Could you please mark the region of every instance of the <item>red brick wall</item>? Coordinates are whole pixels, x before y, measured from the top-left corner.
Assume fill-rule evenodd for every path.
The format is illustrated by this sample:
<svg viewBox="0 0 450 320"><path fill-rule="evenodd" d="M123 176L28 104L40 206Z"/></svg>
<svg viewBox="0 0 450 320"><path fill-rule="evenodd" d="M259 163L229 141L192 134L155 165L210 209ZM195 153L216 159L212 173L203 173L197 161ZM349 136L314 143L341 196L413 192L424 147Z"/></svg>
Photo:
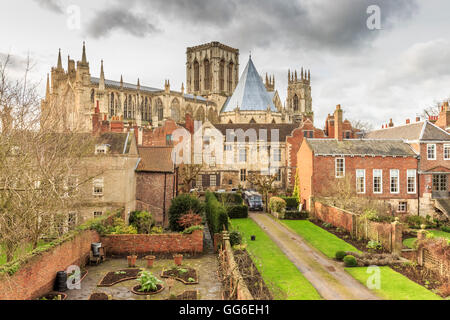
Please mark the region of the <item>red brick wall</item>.
<svg viewBox="0 0 450 320"><path fill-rule="evenodd" d="M143 146L147 147L154 146L166 146L166 135L172 134L176 129L181 128L177 125L175 121L171 120L166 120L163 126L155 128L154 130L144 130L143 135Z"/></svg>
<svg viewBox="0 0 450 320"><path fill-rule="evenodd" d="M165 173L137 172L136 177L136 210L145 210L153 214L153 216L158 224L163 225L164 208L166 215L164 225L167 225L168 221L168 211L172 200L176 195L176 189L174 192L174 174L166 173L166 184L165 207L164 206L164 185Z"/></svg>
<svg viewBox="0 0 450 320"><path fill-rule="evenodd" d="M100 238L96 231L84 231L78 235L72 240L64 243L41 255L35 257L23 266L12 277L6 276L0 279L0 300L25 300L38 298L43 295L53 290L54 283L57 271L65 271L69 266L73 265L84 266L88 258L92 242L98 242Z"/></svg>
<svg viewBox="0 0 450 320"><path fill-rule="evenodd" d="M155 253L199 253L203 252L203 230L197 230L190 234L182 234L178 233L170 234L142 235L111 235L101 238L102 245L106 247L107 254L109 254L121 256L128 255L133 252L139 255L143 255Z"/></svg>
<svg viewBox="0 0 450 320"><path fill-rule="evenodd" d="M352 213L345 211L335 207L325 205L319 202L314 202L314 216L320 220L331 224L336 227L342 228L353 234L353 227L355 222L354 219L356 219L356 215Z"/></svg>
<svg viewBox="0 0 450 320"><path fill-rule="evenodd" d="M301 146L297 157L298 161L299 175L299 181L301 204L306 203L306 210L310 210L309 204L309 200L313 193L313 185L311 184L312 180L313 166L313 154L308 144L304 141Z"/></svg>

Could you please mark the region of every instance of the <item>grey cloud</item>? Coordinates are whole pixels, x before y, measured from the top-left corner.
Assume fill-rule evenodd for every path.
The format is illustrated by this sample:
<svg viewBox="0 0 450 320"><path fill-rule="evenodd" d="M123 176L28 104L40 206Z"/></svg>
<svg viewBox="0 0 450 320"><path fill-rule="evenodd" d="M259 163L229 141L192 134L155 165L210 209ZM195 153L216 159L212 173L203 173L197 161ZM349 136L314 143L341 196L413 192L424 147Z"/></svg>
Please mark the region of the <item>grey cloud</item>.
<svg viewBox="0 0 450 320"><path fill-rule="evenodd" d="M43 8L51 11L57 13L62 14L63 12L63 8L61 2L58 0L33 0L36 2Z"/></svg>
<svg viewBox="0 0 450 320"><path fill-rule="evenodd" d="M118 7L114 7L112 8L104 9L97 13L96 17L88 23L87 31L90 36L97 38L108 36L112 31L121 30L137 37L143 37L149 34L158 31L156 27L148 21L147 17L132 12L124 8Z"/></svg>
<svg viewBox="0 0 450 320"><path fill-rule="evenodd" d="M211 27L220 32L221 40L229 42L236 46L249 48L254 47L266 47L270 45L279 45L292 49L313 49L346 50L360 47L368 44L385 31L372 31L367 28L366 23L368 16L366 10L369 5L378 5L381 10L382 28L387 30L403 20L410 18L417 8L417 0L341 0L337 1L321 0L288 1L284 0L223 0L219 1L205 0L154 0L150 1L142 0L127 1L126 7L123 2L117 1L117 5L122 7L123 11L128 11L135 7L149 11L158 12L158 17L183 26L199 26ZM108 9L99 12L93 21L102 18ZM115 21L104 21L106 29L108 25L114 25Z"/></svg>

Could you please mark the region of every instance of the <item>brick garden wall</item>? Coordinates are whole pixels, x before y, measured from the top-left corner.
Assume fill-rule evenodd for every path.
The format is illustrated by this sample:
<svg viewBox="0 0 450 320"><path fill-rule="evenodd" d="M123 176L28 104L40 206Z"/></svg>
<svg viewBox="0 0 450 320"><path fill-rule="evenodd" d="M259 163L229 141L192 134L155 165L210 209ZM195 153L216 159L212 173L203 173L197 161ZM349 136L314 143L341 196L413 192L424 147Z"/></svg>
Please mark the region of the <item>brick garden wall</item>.
<svg viewBox="0 0 450 320"><path fill-rule="evenodd" d="M351 233L353 236L354 232L354 225L356 222L357 215L353 213L334 207L325 205L319 202L315 202L315 207L314 214L316 218L320 220L331 224L336 227L344 229Z"/></svg>
<svg viewBox="0 0 450 320"><path fill-rule="evenodd" d="M134 251L139 256L148 254L161 253L203 253L203 230L196 230L191 234L182 234L178 233L170 234L161 234L145 235L141 234L135 235L109 235L101 238L102 245L106 248L107 254L122 256L128 255Z"/></svg>
<svg viewBox="0 0 450 320"><path fill-rule="evenodd" d="M92 242L98 242L100 238L97 232L89 230L76 235L73 239L37 256L34 257L24 265L12 276L0 276L0 300L24 300L35 299L53 290L57 271L65 271L69 266L73 265L84 266L88 259Z"/></svg>

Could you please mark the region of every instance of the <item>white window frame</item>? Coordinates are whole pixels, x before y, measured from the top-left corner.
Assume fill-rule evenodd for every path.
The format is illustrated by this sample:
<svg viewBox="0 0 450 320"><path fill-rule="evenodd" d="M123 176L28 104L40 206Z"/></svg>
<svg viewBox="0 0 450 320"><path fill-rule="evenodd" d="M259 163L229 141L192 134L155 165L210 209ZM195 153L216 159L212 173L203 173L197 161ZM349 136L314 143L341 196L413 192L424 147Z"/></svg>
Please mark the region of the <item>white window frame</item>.
<svg viewBox="0 0 450 320"><path fill-rule="evenodd" d="M282 158L282 153L280 148L277 148L273 150L273 158L274 162L281 162Z"/></svg>
<svg viewBox="0 0 450 320"><path fill-rule="evenodd" d="M393 194L399 194L400 192L400 173L399 169L391 169L390 172L390 178L389 183L390 193ZM392 180L394 178L396 178L396 191L393 191L392 188L393 187Z"/></svg>
<svg viewBox="0 0 450 320"><path fill-rule="evenodd" d="M427 144L427 160L436 160L436 144ZM431 146L433 149L433 156L434 157L430 158L430 150Z"/></svg>
<svg viewBox="0 0 450 320"><path fill-rule="evenodd" d="M398 204L397 208L397 212L404 213L406 213L408 210L408 205L407 201L400 201ZM404 205L404 210L402 209L401 211L400 208L403 203Z"/></svg>
<svg viewBox="0 0 450 320"><path fill-rule="evenodd" d="M247 170L245 169L240 169L240 181L243 182L247 181Z"/></svg>
<svg viewBox="0 0 450 320"><path fill-rule="evenodd" d="M212 187L216 187L217 185L217 177L214 173L214 175L210 175L210 186Z"/></svg>
<svg viewBox="0 0 450 320"><path fill-rule="evenodd" d="M109 149L108 146L109 145L103 144L99 145L96 145L95 149L95 153L96 155L99 154L107 154Z"/></svg>
<svg viewBox="0 0 450 320"><path fill-rule="evenodd" d="M410 194L416 194L417 184L417 173L416 169L408 169L407 172L407 193ZM413 184L414 191L410 191L409 188L409 179L412 178L413 178L414 183Z"/></svg>
<svg viewBox="0 0 450 320"><path fill-rule="evenodd" d="M336 158L335 161L335 177L338 178L344 178L345 176L345 158ZM338 175L338 161L341 160L342 160L342 175Z"/></svg>
<svg viewBox="0 0 450 320"><path fill-rule="evenodd" d="M198 174L196 178L196 187L202 187L203 177L201 174Z"/></svg>
<svg viewBox="0 0 450 320"><path fill-rule="evenodd" d="M383 170L381 169L373 169L373 193L376 194L382 194L383 192ZM375 178L380 178L380 191L376 192L375 189ZM380 174L378 176L378 174L376 175L379 171Z"/></svg>
<svg viewBox="0 0 450 320"><path fill-rule="evenodd" d="M103 216L103 211L94 211L93 213L93 217L96 218Z"/></svg>
<svg viewBox="0 0 450 320"><path fill-rule="evenodd" d="M444 144L443 147L443 154L444 160L450 160L450 144ZM446 156L446 150L448 150L447 157Z"/></svg>
<svg viewBox="0 0 450 320"><path fill-rule="evenodd" d="M93 182L93 195L96 196L103 196L104 194L104 179L102 178L98 178L100 179L94 179ZM95 192L96 188L101 188L101 192Z"/></svg>
<svg viewBox="0 0 450 320"><path fill-rule="evenodd" d="M238 158L240 163L246 163L247 161L247 149L245 148L240 148L239 151ZM244 155L244 159L243 161L241 155Z"/></svg>
<svg viewBox="0 0 450 320"><path fill-rule="evenodd" d="M366 170L364 169L357 169L356 172L356 190L357 194L365 194L366 192ZM361 191L358 191L359 184L358 179L362 179L361 178L363 179L363 183L362 185L363 189L362 193Z"/></svg>

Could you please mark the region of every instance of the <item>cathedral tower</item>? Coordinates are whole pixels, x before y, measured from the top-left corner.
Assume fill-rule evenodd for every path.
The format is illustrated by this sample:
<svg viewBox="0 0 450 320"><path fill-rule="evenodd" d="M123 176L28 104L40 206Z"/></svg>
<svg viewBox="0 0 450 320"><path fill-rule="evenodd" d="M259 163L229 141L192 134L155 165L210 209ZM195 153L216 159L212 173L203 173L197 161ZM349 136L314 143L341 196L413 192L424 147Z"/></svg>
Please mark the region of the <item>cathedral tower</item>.
<svg viewBox="0 0 450 320"><path fill-rule="evenodd" d="M187 93L197 95L206 96L214 95L231 96L238 82L239 72L239 50L225 45L218 42L213 42L206 44L187 48L186 76L186 85Z"/></svg>
<svg viewBox="0 0 450 320"><path fill-rule="evenodd" d="M313 120L312 102L311 89L311 82L310 71L303 70L302 68L299 76L296 71L292 72L289 69L288 74L287 104L287 110L291 117L292 122L301 122L307 117Z"/></svg>

